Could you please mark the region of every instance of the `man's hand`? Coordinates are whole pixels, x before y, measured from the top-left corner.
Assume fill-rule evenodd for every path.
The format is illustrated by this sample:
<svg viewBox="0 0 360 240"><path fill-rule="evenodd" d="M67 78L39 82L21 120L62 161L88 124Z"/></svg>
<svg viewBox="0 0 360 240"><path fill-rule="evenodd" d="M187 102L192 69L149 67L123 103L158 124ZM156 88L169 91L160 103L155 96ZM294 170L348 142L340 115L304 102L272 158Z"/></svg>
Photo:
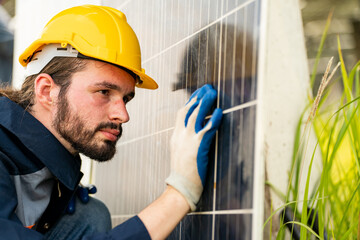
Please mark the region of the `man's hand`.
<svg viewBox="0 0 360 240"><path fill-rule="evenodd" d="M190 207L193 212L196 208L196 205L200 198L205 181L208 162L208 154L212 140L220 124L222 116L222 110L218 109L214 111L212 116L204 127L204 122L205 118L215 101L217 93L210 85L205 85L194 93L187 104L181 109L178 112L173 135L171 139L171 171L170 176L166 179L167 187L162 195L145 209L139 213L139 217L147 229L152 239L165 239L188 212Z"/></svg>
<svg viewBox="0 0 360 240"><path fill-rule="evenodd" d="M208 154L211 142L220 124L222 116L222 109L215 109L209 121L204 125L204 121L206 116L215 102L217 93L210 85L206 85L193 93L188 102L183 108L178 111L175 128L171 140L171 171L170 176L166 179L166 183L172 186L182 194L188 202L192 211L194 211L202 193L205 182L208 162Z"/></svg>
<svg viewBox="0 0 360 240"><path fill-rule="evenodd" d="M86 185L86 186L79 184L78 189L77 187L76 193L71 199L67 207L66 211L66 213L71 214L72 214L75 212L75 208L76 196L79 198L82 203L87 203L89 200L89 194L95 194L97 191L96 187L93 185Z"/></svg>

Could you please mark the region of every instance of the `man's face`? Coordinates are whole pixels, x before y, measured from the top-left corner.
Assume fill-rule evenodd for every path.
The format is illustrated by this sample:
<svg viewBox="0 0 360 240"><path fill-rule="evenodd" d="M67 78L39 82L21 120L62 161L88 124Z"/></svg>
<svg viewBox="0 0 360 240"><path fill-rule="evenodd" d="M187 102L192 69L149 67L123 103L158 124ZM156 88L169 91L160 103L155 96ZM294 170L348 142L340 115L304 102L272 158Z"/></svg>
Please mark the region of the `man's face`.
<svg viewBox="0 0 360 240"><path fill-rule="evenodd" d="M129 116L125 106L134 96L135 81L131 75L121 69L109 64L95 61L89 61L85 70L75 73L72 78L70 87L63 96L58 96L57 107L52 121L52 125L59 135L71 145L72 149L98 161L105 161L110 159L114 156L116 149L116 142L120 138L122 131L121 124L129 121Z"/></svg>

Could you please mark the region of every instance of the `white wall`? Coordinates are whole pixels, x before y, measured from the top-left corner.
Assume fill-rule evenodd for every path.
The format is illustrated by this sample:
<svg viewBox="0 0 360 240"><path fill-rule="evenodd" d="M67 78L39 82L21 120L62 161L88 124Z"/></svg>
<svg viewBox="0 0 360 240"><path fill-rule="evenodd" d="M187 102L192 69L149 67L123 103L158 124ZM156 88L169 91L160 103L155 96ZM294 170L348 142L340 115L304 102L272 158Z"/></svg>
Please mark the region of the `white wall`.
<svg viewBox="0 0 360 240"><path fill-rule="evenodd" d="M19 56L39 35L42 29L49 20L57 13L67 8L74 6L86 4L91 4L100 5L102 0L64 0L60 1L54 0L16 0L15 17L15 22L14 63L13 82L13 86L20 87L23 81L24 70L18 61Z"/></svg>
<svg viewBox="0 0 360 240"><path fill-rule="evenodd" d="M305 42L300 8L298 0L272 0L268 2L267 15L267 24L266 28L267 36L267 40L263 47L265 48L264 54L265 60L264 69L260 70L264 80L259 94L262 99L262 105L261 118L264 134L264 138L262 144L263 157L265 162L268 180L285 194L287 190L289 181L288 179L293 151L294 138L297 122L307 102L307 92L309 89L309 72L307 61ZM271 195L274 210L284 204L273 191ZM307 170L306 165L303 168L303 179L306 179Z"/></svg>

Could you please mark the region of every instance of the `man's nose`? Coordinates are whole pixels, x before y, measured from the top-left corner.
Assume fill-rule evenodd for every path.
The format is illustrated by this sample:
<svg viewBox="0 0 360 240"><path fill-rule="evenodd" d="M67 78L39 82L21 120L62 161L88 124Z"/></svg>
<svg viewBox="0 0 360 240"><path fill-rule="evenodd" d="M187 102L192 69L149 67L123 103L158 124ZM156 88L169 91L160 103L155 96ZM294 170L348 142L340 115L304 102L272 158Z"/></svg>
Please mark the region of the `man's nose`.
<svg viewBox="0 0 360 240"><path fill-rule="evenodd" d="M115 101L112 105L110 111L109 117L111 121L116 121L120 123L125 123L129 121L130 119L129 115L127 111L126 106L123 100L121 99L122 100Z"/></svg>

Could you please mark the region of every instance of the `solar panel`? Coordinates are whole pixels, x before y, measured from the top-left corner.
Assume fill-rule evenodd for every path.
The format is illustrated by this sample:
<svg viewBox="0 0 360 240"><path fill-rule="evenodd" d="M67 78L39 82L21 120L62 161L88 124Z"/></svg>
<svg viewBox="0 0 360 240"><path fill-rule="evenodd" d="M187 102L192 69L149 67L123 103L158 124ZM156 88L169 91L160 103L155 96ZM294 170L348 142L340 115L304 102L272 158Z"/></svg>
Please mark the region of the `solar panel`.
<svg viewBox="0 0 360 240"><path fill-rule="evenodd" d="M169 140L171 136L177 110L183 105L194 90L206 83L212 84L218 92L217 106L224 110L224 119L211 148L207 182L196 212L188 214L175 229L168 239L251 239L254 235L253 228L254 214L258 211L262 211L263 206L253 206L254 192L255 154L255 146L257 107L257 82L260 0L225 1L215 0L179 0L175 1L145 0L125 1L121 4L113 0L106 3L123 11L138 36L143 53L143 69L158 82L160 88L155 91L136 89L136 98L128 104L131 121L123 125L124 130L122 138L118 144L117 153L111 162L103 164L97 164L93 173L94 181L99 190L97 196L107 204L112 215L113 224L118 224L135 215L159 196L166 187L164 181L170 171Z"/></svg>

